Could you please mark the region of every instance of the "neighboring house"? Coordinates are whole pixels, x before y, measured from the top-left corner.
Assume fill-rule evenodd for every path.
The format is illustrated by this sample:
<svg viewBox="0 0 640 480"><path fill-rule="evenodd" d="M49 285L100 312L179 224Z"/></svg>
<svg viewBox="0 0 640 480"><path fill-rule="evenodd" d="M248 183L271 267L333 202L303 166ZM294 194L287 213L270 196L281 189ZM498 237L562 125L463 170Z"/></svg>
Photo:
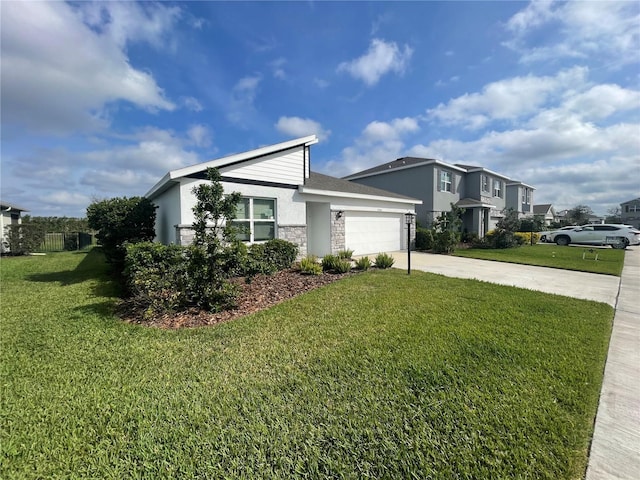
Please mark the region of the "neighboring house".
<svg viewBox="0 0 640 480"><path fill-rule="evenodd" d="M557 217L554 209L552 204L540 204L533 206L533 214L534 216L543 218L544 222L544 225L548 226L557 221Z"/></svg>
<svg viewBox="0 0 640 480"><path fill-rule="evenodd" d="M21 224L21 216L22 212L26 212L30 210L2 201L0 201L0 252L5 252L5 241L6 227L12 225Z"/></svg>
<svg viewBox="0 0 640 480"><path fill-rule="evenodd" d="M301 256L312 254L321 256L349 248L356 254L369 254L406 248L406 236L405 213L414 212L419 200L407 196L357 184L333 177L311 172L310 147L319 140L313 135L171 171L147 192L146 196L158 206L156 221L156 240L166 244L173 243L185 245L192 242L194 215L192 209L196 203L192 188L206 181L207 167L215 167L220 171L224 192L240 192L243 197L238 207L236 222L247 227L249 233L242 239L249 243L265 241L275 238L291 241L299 246Z"/></svg>
<svg viewBox="0 0 640 480"><path fill-rule="evenodd" d="M504 209L511 207L522 215L531 213L533 187L520 183L515 183L510 178L482 167L458 164L454 165L439 160L413 157L405 157L345 177L346 180L411 196L422 200L422 204L416 207L417 219L423 226L429 226L442 212L449 211L451 203L464 208L463 227L466 231L476 233L481 237L495 227L500 218L504 217ZM518 193L527 191L526 202L510 201L510 194Z"/></svg>
<svg viewBox="0 0 640 480"><path fill-rule="evenodd" d="M621 221L623 224L632 225L636 228L640 229L640 198L637 198L621 203Z"/></svg>

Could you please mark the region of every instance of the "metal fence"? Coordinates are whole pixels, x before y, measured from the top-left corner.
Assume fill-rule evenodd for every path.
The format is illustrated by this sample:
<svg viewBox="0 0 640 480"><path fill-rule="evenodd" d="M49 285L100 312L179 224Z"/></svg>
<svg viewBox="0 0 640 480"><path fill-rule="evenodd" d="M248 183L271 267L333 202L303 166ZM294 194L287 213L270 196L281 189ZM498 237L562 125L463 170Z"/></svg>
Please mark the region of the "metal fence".
<svg viewBox="0 0 640 480"><path fill-rule="evenodd" d="M37 252L75 251L83 249L89 246L97 244L93 234L83 232L72 232L68 233L46 233L44 240Z"/></svg>

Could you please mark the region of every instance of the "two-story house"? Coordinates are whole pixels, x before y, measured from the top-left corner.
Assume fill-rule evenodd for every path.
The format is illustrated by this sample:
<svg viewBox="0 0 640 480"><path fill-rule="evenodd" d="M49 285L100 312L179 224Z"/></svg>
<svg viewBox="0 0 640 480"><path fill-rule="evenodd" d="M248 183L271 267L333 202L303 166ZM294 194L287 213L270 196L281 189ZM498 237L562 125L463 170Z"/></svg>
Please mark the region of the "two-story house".
<svg viewBox="0 0 640 480"><path fill-rule="evenodd" d="M458 164L450 164L439 160L413 157L405 157L344 177L346 180L410 196L422 200L422 205L416 205L417 221L424 226L429 226L437 216L451 208L451 204L464 208L463 227L465 231L476 233L481 237L494 228L506 209L511 208L517 211L520 217L532 214L534 188L526 184L514 181L506 176L482 167Z"/></svg>
<svg viewBox="0 0 640 480"><path fill-rule="evenodd" d="M621 203L621 220L623 224L632 225L636 228L640 229L640 197Z"/></svg>

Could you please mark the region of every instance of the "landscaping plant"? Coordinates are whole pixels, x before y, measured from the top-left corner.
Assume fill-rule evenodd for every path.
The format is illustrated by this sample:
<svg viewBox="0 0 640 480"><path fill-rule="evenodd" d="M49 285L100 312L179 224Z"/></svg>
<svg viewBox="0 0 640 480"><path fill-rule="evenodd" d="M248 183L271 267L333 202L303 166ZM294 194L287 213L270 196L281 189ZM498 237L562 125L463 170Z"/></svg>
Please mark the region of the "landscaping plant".
<svg viewBox="0 0 640 480"><path fill-rule="evenodd" d="M309 256L302 258L300 262L300 273L308 275L321 275L323 271L322 265L318 263L318 258L314 255L309 255Z"/></svg>
<svg viewBox="0 0 640 480"><path fill-rule="evenodd" d="M358 270L366 271L370 269L372 265L371 260L366 256L360 258L355 261L355 268Z"/></svg>
<svg viewBox="0 0 640 480"><path fill-rule="evenodd" d="M379 253L376 257L374 263L374 267L381 269L386 269L392 267L395 261L392 256L385 253Z"/></svg>

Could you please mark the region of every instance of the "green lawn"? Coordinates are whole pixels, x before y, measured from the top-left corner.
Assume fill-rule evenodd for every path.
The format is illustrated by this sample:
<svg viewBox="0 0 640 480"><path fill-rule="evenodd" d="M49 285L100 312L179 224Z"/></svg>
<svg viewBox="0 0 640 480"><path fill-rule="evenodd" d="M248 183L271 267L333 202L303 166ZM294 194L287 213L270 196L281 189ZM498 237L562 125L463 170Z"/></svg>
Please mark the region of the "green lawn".
<svg viewBox="0 0 640 480"><path fill-rule="evenodd" d="M111 315L115 290L105 276L101 254L97 249L88 254L61 253L38 257L1 259L2 316L1 321L0 478L328 478L526 478L577 479L584 473L614 309L604 304L417 272L409 276L398 270L374 271L350 277L263 312L215 327L170 331L125 324Z"/></svg>
<svg viewBox="0 0 640 480"><path fill-rule="evenodd" d="M565 269L620 276L622 271L624 260L624 250L605 248L597 248L573 246L563 246L539 244L537 245L525 245L517 248L505 249L463 249L454 251L455 256L507 262ZM598 259L594 260L597 253Z"/></svg>

